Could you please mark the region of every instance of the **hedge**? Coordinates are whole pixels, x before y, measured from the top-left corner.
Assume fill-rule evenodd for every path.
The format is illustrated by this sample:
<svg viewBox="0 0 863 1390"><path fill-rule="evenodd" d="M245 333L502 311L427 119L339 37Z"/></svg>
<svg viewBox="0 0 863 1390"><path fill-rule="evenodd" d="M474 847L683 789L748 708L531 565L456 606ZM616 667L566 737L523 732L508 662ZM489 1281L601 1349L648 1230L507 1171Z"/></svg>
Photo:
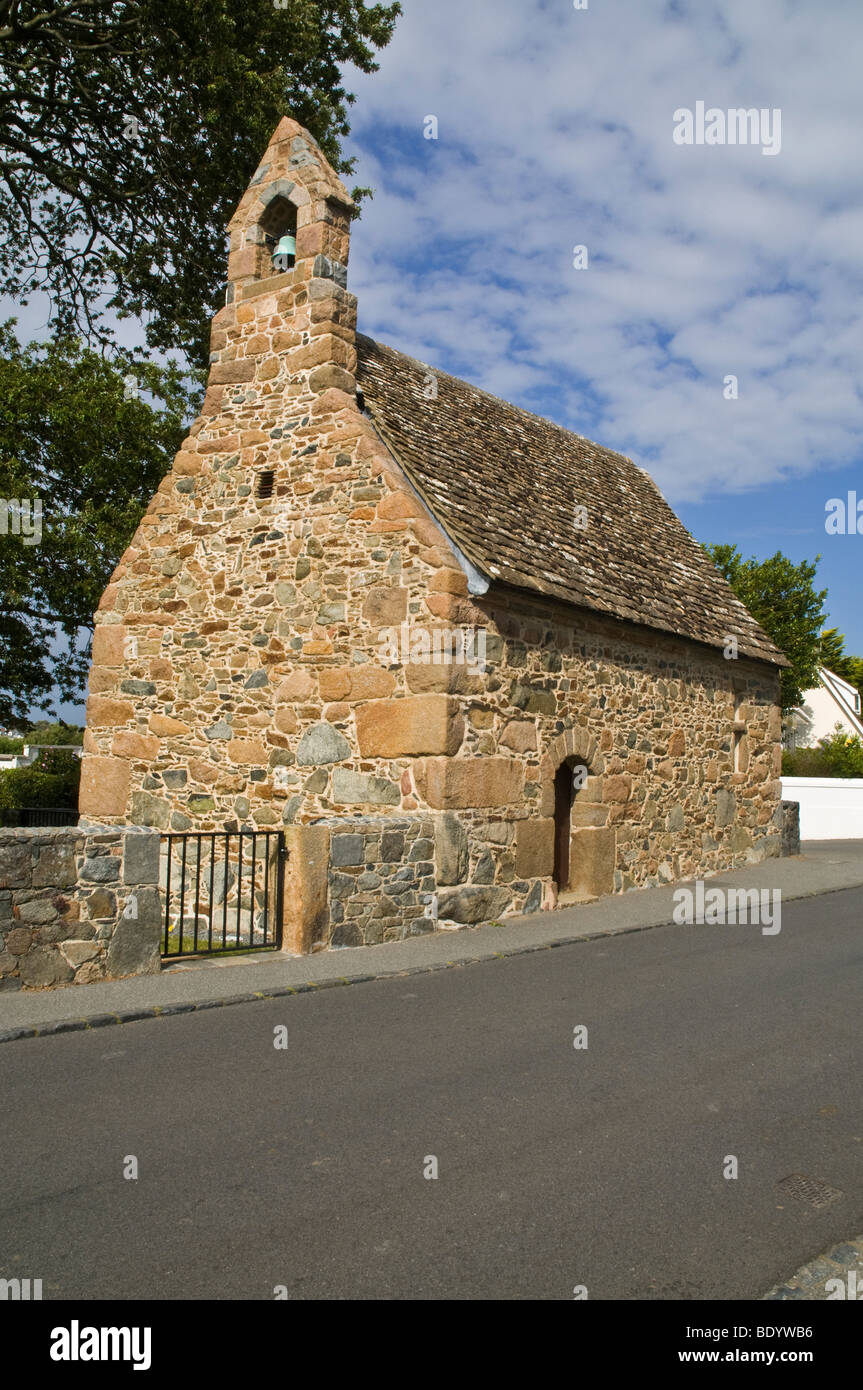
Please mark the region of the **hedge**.
<svg viewBox="0 0 863 1390"><path fill-rule="evenodd" d="M27 767L0 772L0 811L15 811L25 807L66 807L74 809L77 805L81 766L80 759L70 751L48 749L41 753L37 762Z"/></svg>
<svg viewBox="0 0 863 1390"><path fill-rule="evenodd" d="M782 772L783 776L863 779L863 741L857 736L849 736L839 733L835 733L828 738L822 739L816 747L784 751L782 758Z"/></svg>

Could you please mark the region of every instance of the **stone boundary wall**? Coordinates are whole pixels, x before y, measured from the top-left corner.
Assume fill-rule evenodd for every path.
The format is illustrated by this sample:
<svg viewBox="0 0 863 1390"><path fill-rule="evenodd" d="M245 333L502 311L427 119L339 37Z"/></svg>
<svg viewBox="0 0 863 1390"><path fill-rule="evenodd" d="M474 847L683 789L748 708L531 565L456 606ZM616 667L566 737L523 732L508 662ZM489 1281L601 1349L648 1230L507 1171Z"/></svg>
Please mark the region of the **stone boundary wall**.
<svg viewBox="0 0 863 1390"><path fill-rule="evenodd" d="M536 876L520 876L514 827L501 821L485 828L491 840L512 839L505 882L496 882L492 844L471 835L459 816L449 812L434 814L344 817L324 820L313 826L286 827L287 858L283 949L303 953L329 948L383 944L442 929L456 929L491 921L501 916L538 910L543 900L543 880Z"/></svg>
<svg viewBox="0 0 863 1390"><path fill-rule="evenodd" d="M158 882L160 836L155 832L135 828L98 830L75 827L59 829L14 829L0 831L0 990L52 988L160 971L161 910Z"/></svg>
<svg viewBox="0 0 863 1390"><path fill-rule="evenodd" d="M304 954L326 949L384 944L440 930L456 930L554 906L557 899L549 887L547 822L537 817L513 822L501 818L480 820L450 812L328 818L311 826L285 827L287 849L283 950ZM566 901L588 901L621 889L612 879L614 830L585 828L573 831L573 851L585 856L583 835L611 836L609 855L592 859L596 882L585 883L582 892L569 894ZM780 834L774 849L784 856L799 854L798 804L784 801L776 814ZM642 885L628 885L629 892Z"/></svg>
<svg viewBox="0 0 863 1390"><path fill-rule="evenodd" d="M787 799L783 799L780 804L782 817L782 830L781 853L782 857L790 857L799 855L801 838L800 825L800 802Z"/></svg>
<svg viewBox="0 0 863 1390"><path fill-rule="evenodd" d="M344 817L302 827L285 827L288 847L283 950L302 953L330 948L383 944L442 929L458 929L548 905L542 865L532 863L515 837L515 827L503 821L484 825L481 839L452 811L438 814ZM161 971L160 833L145 828L63 828L0 830L0 990L44 989ZM798 804L782 802L782 854L799 854ZM508 862L504 881L496 880L492 849L508 834L512 844L502 846Z"/></svg>
<svg viewBox="0 0 863 1390"><path fill-rule="evenodd" d="M330 847L328 877L329 916L331 927L329 947L377 944L435 930L433 910L436 887L434 857L434 825L430 818L422 817L349 818L330 823Z"/></svg>

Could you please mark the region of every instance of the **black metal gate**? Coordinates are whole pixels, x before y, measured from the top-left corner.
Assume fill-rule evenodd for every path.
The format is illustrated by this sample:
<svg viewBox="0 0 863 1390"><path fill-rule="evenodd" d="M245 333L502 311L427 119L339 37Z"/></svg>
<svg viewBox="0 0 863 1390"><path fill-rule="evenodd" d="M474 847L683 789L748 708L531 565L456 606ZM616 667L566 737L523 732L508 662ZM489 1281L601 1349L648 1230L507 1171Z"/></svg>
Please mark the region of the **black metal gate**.
<svg viewBox="0 0 863 1390"><path fill-rule="evenodd" d="M280 948L284 897L284 866L287 855L284 833L273 830L199 833L175 833L162 835L161 878L164 906L162 957Z"/></svg>

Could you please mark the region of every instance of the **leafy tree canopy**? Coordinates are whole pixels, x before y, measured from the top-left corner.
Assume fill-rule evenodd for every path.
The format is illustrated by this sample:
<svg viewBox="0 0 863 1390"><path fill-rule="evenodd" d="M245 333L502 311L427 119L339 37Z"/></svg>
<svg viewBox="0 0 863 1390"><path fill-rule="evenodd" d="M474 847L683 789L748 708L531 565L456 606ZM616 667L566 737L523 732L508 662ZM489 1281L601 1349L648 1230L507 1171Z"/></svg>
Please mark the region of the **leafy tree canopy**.
<svg viewBox="0 0 863 1390"><path fill-rule="evenodd" d="M25 745L33 747L37 746L52 745L59 747L82 746L84 730L83 726L71 725L55 721L40 720L28 727L24 726L19 734L0 734L0 754L21 753Z"/></svg>
<svg viewBox="0 0 863 1390"><path fill-rule="evenodd" d="M49 292L58 333L82 332L90 343L110 340L105 313L145 316L150 348L182 350L199 370L207 363L209 320L223 301L226 256L225 229L280 118L288 113L311 130L337 171L350 174L353 162L340 156L340 139L349 132L348 107L354 98L343 85L342 66L350 64L367 74L377 68L373 52L389 43L401 5L346 0L43 0L0 0L0 291L18 298L40 288Z"/></svg>
<svg viewBox="0 0 863 1390"><path fill-rule="evenodd" d="M187 384L177 368L111 360L71 338L20 347L11 322L0 326L0 626L0 725L27 725L31 707L49 708L52 693L66 699L78 698L87 672L88 630L105 585L182 441L189 400ZM20 514L8 504L15 498Z"/></svg>
<svg viewBox="0 0 863 1390"><path fill-rule="evenodd" d="M781 672L782 708L787 711L801 704L803 691L817 683L817 672L821 659L820 637L825 618L823 606L827 596L827 590L815 591L814 583L819 555L813 563L802 561L796 565L779 551L768 560L744 559L735 545L715 544L704 547L735 592L767 634L789 659L792 665Z"/></svg>
<svg viewBox="0 0 863 1390"><path fill-rule="evenodd" d="M820 664L857 688L863 701L863 658L849 655L845 651L845 637L835 628L828 628L822 632L820 642Z"/></svg>

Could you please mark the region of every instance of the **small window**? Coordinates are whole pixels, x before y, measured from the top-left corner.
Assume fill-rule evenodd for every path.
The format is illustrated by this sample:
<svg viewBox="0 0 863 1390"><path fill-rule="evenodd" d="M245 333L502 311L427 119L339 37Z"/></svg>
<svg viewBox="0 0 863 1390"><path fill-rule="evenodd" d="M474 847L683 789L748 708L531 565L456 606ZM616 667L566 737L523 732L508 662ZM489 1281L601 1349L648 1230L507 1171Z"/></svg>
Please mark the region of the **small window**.
<svg viewBox="0 0 863 1390"><path fill-rule="evenodd" d="M732 770L736 773L746 770L745 745L744 741L747 733L747 726L743 717L746 698L745 692L735 691L734 700L734 716L732 748Z"/></svg>
<svg viewBox="0 0 863 1390"><path fill-rule="evenodd" d="M275 475L274 470L264 470L258 475L256 491L256 498L263 500L267 500L272 498L274 487L274 481Z"/></svg>

